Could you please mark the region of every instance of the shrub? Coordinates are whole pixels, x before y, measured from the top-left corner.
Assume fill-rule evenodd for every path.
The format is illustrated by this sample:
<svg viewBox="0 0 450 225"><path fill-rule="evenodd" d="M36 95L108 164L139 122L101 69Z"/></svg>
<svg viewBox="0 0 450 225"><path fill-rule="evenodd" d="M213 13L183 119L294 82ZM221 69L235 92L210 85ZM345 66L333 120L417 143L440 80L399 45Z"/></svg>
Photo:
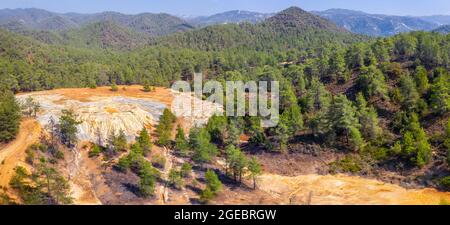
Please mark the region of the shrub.
<svg viewBox="0 0 450 225"><path fill-rule="evenodd" d="M163 155L159 154L155 154L152 158L151 163L152 161L153 166L160 168L164 168L166 163L166 159Z"/></svg>
<svg viewBox="0 0 450 225"><path fill-rule="evenodd" d="M180 172L181 176L187 178L185 177L189 177L192 171L192 165L189 163L185 162L181 167Z"/></svg>
<svg viewBox="0 0 450 225"><path fill-rule="evenodd" d="M94 144L90 152L89 151L89 156L90 158L95 157L97 157L101 152L100 147L98 145Z"/></svg>
<svg viewBox="0 0 450 225"><path fill-rule="evenodd" d="M439 183L445 188L448 189L450 189L450 176L445 176L447 177L442 178Z"/></svg>

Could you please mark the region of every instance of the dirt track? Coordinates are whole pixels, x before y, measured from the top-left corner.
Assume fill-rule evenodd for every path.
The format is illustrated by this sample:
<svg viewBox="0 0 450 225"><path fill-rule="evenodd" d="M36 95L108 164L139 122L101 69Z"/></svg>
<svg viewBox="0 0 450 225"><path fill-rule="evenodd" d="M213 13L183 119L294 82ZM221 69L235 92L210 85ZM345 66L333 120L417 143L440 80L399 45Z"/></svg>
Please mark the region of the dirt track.
<svg viewBox="0 0 450 225"><path fill-rule="evenodd" d="M25 151L30 145L36 142L39 138L41 132L41 128L38 122L32 119L26 119L21 122L19 134L17 135L16 139L5 146L0 150L0 186L5 187L9 186L9 182L14 173L14 168L19 165L27 167L25 160L26 156Z"/></svg>

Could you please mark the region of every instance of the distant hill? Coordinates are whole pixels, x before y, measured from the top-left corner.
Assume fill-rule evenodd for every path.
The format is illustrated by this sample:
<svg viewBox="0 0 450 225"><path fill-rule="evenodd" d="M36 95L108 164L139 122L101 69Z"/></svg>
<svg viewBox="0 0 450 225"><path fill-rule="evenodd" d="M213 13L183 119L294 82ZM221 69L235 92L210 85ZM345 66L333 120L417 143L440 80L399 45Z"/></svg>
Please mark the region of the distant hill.
<svg viewBox="0 0 450 225"><path fill-rule="evenodd" d="M72 19L71 20L80 25L83 25L105 21L112 21L122 26L127 27L137 32L142 32L147 34L153 37L166 35L172 33L185 31L193 29L193 26L189 24L185 21L177 17L168 14L162 13L159 14L145 13L134 15L128 15L115 12L102 12L104 13L90 14L64 14L68 17Z"/></svg>
<svg viewBox="0 0 450 225"><path fill-rule="evenodd" d="M300 30L311 29L309 28L315 29L326 30L336 32L342 32L343 30L338 28L334 23L328 20L312 14L297 7L291 7L282 11L269 18L264 22L275 29L286 30Z"/></svg>
<svg viewBox="0 0 450 225"><path fill-rule="evenodd" d="M59 31L77 28L90 24L99 22L110 21L133 30L136 32L142 32L147 34L152 37L155 37L193 29L193 26L180 18L163 13L158 14L146 13L134 15L128 15L115 12L107 12L92 14L88 14L70 13L62 14L50 12L45 10L31 8L29 9L4 9L0 10L0 27L14 31L16 31L17 25L21 24L22 30L24 29L50 31ZM15 24L15 26L10 25Z"/></svg>
<svg viewBox="0 0 450 225"><path fill-rule="evenodd" d="M150 43L151 38L141 33L137 33L131 29L122 26L112 21L102 21L100 22L91 23L78 29L74 29L62 32L61 35L63 43L74 46L89 48L98 48L107 49L107 48L119 50L130 50Z"/></svg>
<svg viewBox="0 0 450 225"><path fill-rule="evenodd" d="M297 7L292 7L278 13L271 17L257 24L244 23L240 24L231 24L213 25L200 29L160 38L158 42L163 45L184 47L205 50L219 50L227 48L241 47L260 50L265 50L272 51L276 48L295 48L302 47L306 48L323 45L323 44L351 42L355 40L362 40L361 36L355 35L337 26L331 22L318 16L312 14Z"/></svg>
<svg viewBox="0 0 450 225"><path fill-rule="evenodd" d="M438 24L439 25L446 25L450 24L450 15L435 15L431 16L427 16L419 17L422 19L429 22Z"/></svg>
<svg viewBox="0 0 450 225"><path fill-rule="evenodd" d="M239 23L246 22L254 24L263 21L267 18L275 14L269 13L262 13L246 11L238 10L232 10L234 11L229 11L208 16L204 16L192 18L187 20L192 24L202 27L211 25L222 24Z"/></svg>
<svg viewBox="0 0 450 225"><path fill-rule="evenodd" d="M395 16L374 14L370 14L358 11L339 9L331 9L326 11L312 12L322 17L330 20L337 24L337 25L355 33L373 36L391 36L399 33L420 30L429 31L434 29L439 26L434 22L427 21L421 18L404 16Z"/></svg>
<svg viewBox="0 0 450 225"><path fill-rule="evenodd" d="M437 32L441 33L446 34L450 33L450 25L444 25L442 26L441 26L433 30L435 32Z"/></svg>

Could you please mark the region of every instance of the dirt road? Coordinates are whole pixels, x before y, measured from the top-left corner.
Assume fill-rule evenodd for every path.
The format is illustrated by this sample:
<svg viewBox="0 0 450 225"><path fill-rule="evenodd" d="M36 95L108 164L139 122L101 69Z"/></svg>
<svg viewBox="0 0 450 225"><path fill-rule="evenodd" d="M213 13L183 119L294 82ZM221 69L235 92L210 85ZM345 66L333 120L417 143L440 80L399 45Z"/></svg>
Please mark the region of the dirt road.
<svg viewBox="0 0 450 225"><path fill-rule="evenodd" d="M41 132L41 127L38 122L32 119L24 119L21 123L19 133L14 141L11 142L1 149L0 150L0 187L9 187L9 182L14 173L14 168L19 165L22 166L27 167L25 161L26 155L25 150L39 139Z"/></svg>

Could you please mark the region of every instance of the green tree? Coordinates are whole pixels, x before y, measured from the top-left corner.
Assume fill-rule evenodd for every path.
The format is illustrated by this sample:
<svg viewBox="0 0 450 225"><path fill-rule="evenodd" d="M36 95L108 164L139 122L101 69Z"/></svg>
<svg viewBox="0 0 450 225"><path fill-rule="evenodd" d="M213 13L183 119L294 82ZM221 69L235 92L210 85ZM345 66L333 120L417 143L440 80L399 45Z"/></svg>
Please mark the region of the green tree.
<svg viewBox="0 0 450 225"><path fill-rule="evenodd" d="M156 178L157 178L156 173L157 175L155 168L152 167L151 164L144 160L141 160L139 172L140 181L139 184L139 188L141 193L143 197L148 197L153 195L155 190Z"/></svg>
<svg viewBox="0 0 450 225"><path fill-rule="evenodd" d="M311 82L310 87L307 91L305 98L306 104L306 109L310 112L316 112L320 110L327 110L330 104L331 100L331 95L326 89L324 85L320 81L318 78L312 78Z"/></svg>
<svg viewBox="0 0 450 225"><path fill-rule="evenodd" d="M150 85L150 82L147 80L145 80L143 86L143 90L144 92L148 92L152 91L152 89Z"/></svg>
<svg viewBox="0 0 450 225"><path fill-rule="evenodd" d="M256 158L257 157L253 157L249 160L248 165L248 170L250 171L250 175L253 181L253 189L256 189L256 182L257 176L259 176L262 172L261 165Z"/></svg>
<svg viewBox="0 0 450 225"><path fill-rule="evenodd" d="M353 148L357 150L361 148L363 143L362 137L359 130L361 126L357 117L357 109L353 105L351 101L347 99L346 95L337 95L334 99L327 116L328 120L331 124L331 130L338 135L345 135L347 141Z"/></svg>
<svg viewBox="0 0 450 225"><path fill-rule="evenodd" d="M405 109L409 111L412 111L417 108L418 103L420 99L420 97L419 93L416 88L416 85L413 79L408 75L403 75L400 79L400 91L402 98L402 104Z"/></svg>
<svg viewBox="0 0 450 225"><path fill-rule="evenodd" d="M227 125L226 134L224 142L224 144L228 145L230 144L234 145L238 145L240 140L241 131L238 127L237 122L236 120L230 120Z"/></svg>
<svg viewBox="0 0 450 225"><path fill-rule="evenodd" d="M227 167L226 173L228 173L228 170L231 170L233 177L236 182L241 182L244 169L247 165L247 160L245 156L239 148L234 147L234 145L228 145L226 149L226 164L227 162L226 169Z"/></svg>
<svg viewBox="0 0 450 225"><path fill-rule="evenodd" d="M357 114L359 119L359 123L361 124L361 132L366 139L369 140L375 140L381 136L382 130L379 125L379 121L377 112L373 106L369 107L368 108L367 103L362 93L358 93L356 101L358 110Z"/></svg>
<svg viewBox="0 0 450 225"><path fill-rule="evenodd" d="M430 105L433 111L437 112L442 114L448 112L450 109L450 88L448 75L441 75L437 77L436 77L431 87Z"/></svg>
<svg viewBox="0 0 450 225"><path fill-rule="evenodd" d="M35 119L39 111L41 107L39 103L39 102L36 101L30 96L26 98L24 103L21 106L23 114L29 117L33 116Z"/></svg>
<svg viewBox="0 0 450 225"><path fill-rule="evenodd" d="M369 97L377 96L383 98L387 98L387 87L383 73L378 69L374 66L372 65L370 66L361 68L360 74L358 77L357 82L360 90L362 90L366 97L371 98Z"/></svg>
<svg viewBox="0 0 450 225"><path fill-rule="evenodd" d="M176 150L181 154L179 155L185 156L187 155L189 148L189 144L186 138L183 128L179 125L178 124L177 131L175 138L175 144Z"/></svg>
<svg viewBox="0 0 450 225"><path fill-rule="evenodd" d="M182 177L189 177L192 172L192 165L190 163L186 162L182 164L180 171L180 173Z"/></svg>
<svg viewBox="0 0 450 225"><path fill-rule="evenodd" d="M148 154L151 151L152 145L151 141L150 136L146 128L144 126L138 135L140 136L136 137L137 144L138 143L142 149L143 153L144 156Z"/></svg>
<svg viewBox="0 0 450 225"><path fill-rule="evenodd" d="M111 85L111 86L110 90L114 92L117 92L118 90L118 86L117 86L115 81L113 81Z"/></svg>
<svg viewBox="0 0 450 225"><path fill-rule="evenodd" d="M176 188L180 189L183 185L183 180L181 174L181 172L176 170L177 169L172 169L169 171L168 180L169 184L175 187Z"/></svg>
<svg viewBox="0 0 450 225"><path fill-rule="evenodd" d="M429 88L430 85L429 84L428 73L426 69L422 66L418 66L415 71L414 75L415 77L415 81L417 86L417 90L422 94L426 93Z"/></svg>
<svg viewBox="0 0 450 225"><path fill-rule="evenodd" d="M224 144L225 142L225 138L228 124L227 117L225 116L219 116L214 114L214 115L209 118L207 125L207 129L211 136L211 140L216 143L220 144Z"/></svg>
<svg viewBox="0 0 450 225"><path fill-rule="evenodd" d="M410 117L408 126L406 128L403 132L402 149L403 155L413 163L417 166L422 167L428 163L431 158L431 146L428 141L428 137L423 129L420 125L418 118L416 114L412 114Z"/></svg>
<svg viewBox="0 0 450 225"><path fill-rule="evenodd" d="M339 48L338 47L330 58L329 66L329 70L328 74L329 74L331 80L334 81L338 80L341 81L345 81L347 80L346 71L346 65L345 61L344 52Z"/></svg>
<svg viewBox="0 0 450 225"><path fill-rule="evenodd" d="M74 144L78 141L77 136L78 129L77 126L78 125L82 122L77 120L77 115L71 110L61 110L61 115L59 119L59 128L60 138L63 144L64 144L68 147L73 147Z"/></svg>
<svg viewBox="0 0 450 225"><path fill-rule="evenodd" d="M446 147L447 153L447 163L450 167L450 119L449 119L446 126L445 132L444 147Z"/></svg>
<svg viewBox="0 0 450 225"><path fill-rule="evenodd" d="M212 170L208 169L205 175L206 186L215 194L217 194L222 188L222 184L218 177L218 175Z"/></svg>
<svg viewBox="0 0 450 225"><path fill-rule="evenodd" d="M89 157L94 158L92 157L97 157L101 152L100 148L97 144L93 144L92 148L89 152Z"/></svg>
<svg viewBox="0 0 450 225"><path fill-rule="evenodd" d="M18 104L15 99L14 95L9 91L0 91L0 142L6 142L10 141L15 138L19 130L20 120L20 108Z"/></svg>
<svg viewBox="0 0 450 225"><path fill-rule="evenodd" d="M158 137L158 141L157 141L159 145L167 145L170 143L172 128L173 128L173 124L176 120L176 118L169 109L166 108L161 116L159 120L159 123L156 128L156 133Z"/></svg>
<svg viewBox="0 0 450 225"><path fill-rule="evenodd" d="M205 129L207 128L192 128L189 135L189 140L191 148L193 152L192 159L197 162L201 164L209 162L212 158L213 157L217 155L218 151L216 146L212 143L211 142L211 138L209 132Z"/></svg>

